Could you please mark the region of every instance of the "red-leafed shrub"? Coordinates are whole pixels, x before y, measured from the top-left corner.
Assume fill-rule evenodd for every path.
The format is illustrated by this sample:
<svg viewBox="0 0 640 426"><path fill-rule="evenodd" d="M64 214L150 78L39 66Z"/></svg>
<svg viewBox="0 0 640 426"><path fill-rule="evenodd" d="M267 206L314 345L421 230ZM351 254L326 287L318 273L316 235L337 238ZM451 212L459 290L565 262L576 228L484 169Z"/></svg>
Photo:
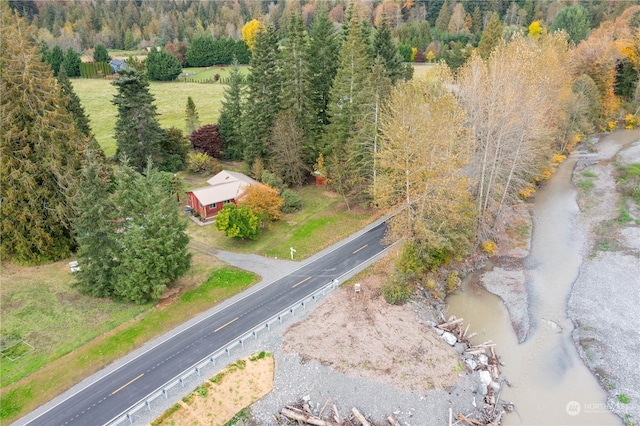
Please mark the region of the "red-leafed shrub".
<svg viewBox="0 0 640 426"><path fill-rule="evenodd" d="M221 153L223 148L218 130L218 125L210 124L202 127L191 134L190 139L193 149L197 152L203 152L214 158L220 158Z"/></svg>

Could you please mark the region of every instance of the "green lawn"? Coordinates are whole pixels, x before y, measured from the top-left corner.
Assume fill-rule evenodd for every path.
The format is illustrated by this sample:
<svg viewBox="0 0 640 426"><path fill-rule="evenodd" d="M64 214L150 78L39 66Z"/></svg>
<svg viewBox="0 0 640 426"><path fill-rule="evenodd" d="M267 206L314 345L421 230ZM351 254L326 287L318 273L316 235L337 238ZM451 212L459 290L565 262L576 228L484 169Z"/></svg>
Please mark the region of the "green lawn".
<svg viewBox="0 0 640 426"><path fill-rule="evenodd" d="M155 96L159 122L163 128L176 127L185 131L185 113L187 97L191 96L196 106L201 124L211 124L216 123L219 116L225 86L221 84L208 84L177 82L150 82L150 92ZM111 102L116 92L116 88L111 85L111 81L102 79L73 79L72 84L90 120L92 129L99 143L108 157L114 155L116 150L116 143L114 137L114 128L116 120L116 108Z"/></svg>
<svg viewBox="0 0 640 426"><path fill-rule="evenodd" d="M374 213L370 211L348 211L342 198L327 192L325 187L310 185L297 190L304 202L304 209L298 212L284 215L282 219L269 225L262 233L257 241L232 239L227 237L212 224L200 227L192 222L189 225L188 232L193 240L197 241L226 250L245 253L254 253L265 256L290 259L290 246L296 249L295 259L300 260L308 257L355 232L375 219ZM192 186L206 186L204 178L201 185L195 185L192 180Z"/></svg>

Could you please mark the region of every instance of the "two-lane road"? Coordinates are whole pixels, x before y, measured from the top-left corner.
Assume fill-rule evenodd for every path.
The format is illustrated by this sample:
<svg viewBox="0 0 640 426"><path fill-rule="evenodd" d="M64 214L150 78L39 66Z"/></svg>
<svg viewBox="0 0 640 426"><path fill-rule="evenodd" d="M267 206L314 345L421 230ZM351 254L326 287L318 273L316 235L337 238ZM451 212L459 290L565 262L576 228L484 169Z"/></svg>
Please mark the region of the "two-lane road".
<svg viewBox="0 0 640 426"><path fill-rule="evenodd" d="M272 316L311 294L316 290L381 253L385 248L382 242L387 223L382 223L357 237L338 245L326 254L311 262L305 264L295 271L257 291L250 292L231 305L193 325L180 333L162 342L61 402L27 423L18 423L32 425L102 425L110 422L141 400L204 358L248 332Z"/></svg>

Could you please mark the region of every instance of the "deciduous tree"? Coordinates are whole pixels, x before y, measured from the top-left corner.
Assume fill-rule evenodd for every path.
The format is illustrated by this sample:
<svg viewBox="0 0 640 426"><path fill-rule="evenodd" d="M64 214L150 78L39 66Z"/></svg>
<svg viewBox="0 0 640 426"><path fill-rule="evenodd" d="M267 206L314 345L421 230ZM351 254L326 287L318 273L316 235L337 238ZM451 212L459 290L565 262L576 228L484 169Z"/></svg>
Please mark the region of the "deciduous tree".
<svg viewBox="0 0 640 426"><path fill-rule="evenodd" d="M303 143L305 136L303 131L299 126L292 110L288 109L279 112L275 119L271 134L269 148L270 157L272 160L270 163L270 169L288 185L298 185L302 184L308 170L303 159Z"/></svg>
<svg viewBox="0 0 640 426"><path fill-rule="evenodd" d="M217 229L224 232L227 237L235 238L257 240L260 234L260 221L257 215L246 207L242 206L236 207L234 204L230 203L225 205L216 217L215 225Z"/></svg>
<svg viewBox="0 0 640 426"><path fill-rule="evenodd" d="M269 220L270 221L276 221L280 219L282 215L281 209L283 205L284 201L280 195L278 190L270 186L263 184L254 184L246 188L242 197L238 205L246 207L252 212L257 215L261 221Z"/></svg>
<svg viewBox="0 0 640 426"><path fill-rule="evenodd" d="M266 28L263 23L257 20L258 19L253 19L244 25L241 31L242 35L242 39L244 40L248 47L250 51L252 51L255 43L255 37L258 32L266 30Z"/></svg>
<svg viewBox="0 0 640 426"><path fill-rule="evenodd" d="M419 258L427 264L434 265L432 257L447 257L464 254L470 248L475 232L475 220L471 198L468 188L470 180L461 172L470 160L470 148L464 125L464 112L450 90L452 78L447 68L441 65L434 70L426 81L412 81L400 84L393 89L382 119L380 146L377 164L379 172L375 191L375 203L384 208L402 209L390 221L388 237L394 241L401 237L417 251Z"/></svg>
<svg viewBox="0 0 640 426"><path fill-rule="evenodd" d="M214 158L219 158L223 148L217 125L213 124L203 126L191 134L190 137L191 144L194 150L198 152L203 152Z"/></svg>

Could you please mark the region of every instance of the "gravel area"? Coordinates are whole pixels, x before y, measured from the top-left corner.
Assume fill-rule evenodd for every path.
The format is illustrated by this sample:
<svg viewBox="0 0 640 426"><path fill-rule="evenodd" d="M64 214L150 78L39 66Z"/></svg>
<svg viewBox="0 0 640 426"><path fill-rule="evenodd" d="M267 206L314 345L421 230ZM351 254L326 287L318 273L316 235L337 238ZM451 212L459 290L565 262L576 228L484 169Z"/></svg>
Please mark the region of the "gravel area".
<svg viewBox="0 0 640 426"><path fill-rule="evenodd" d="M582 191L578 200L581 208L580 223L589 237L585 249L585 256L568 301L568 316L576 323L573 337L582 360L595 375L608 393L608 406L628 424L638 424L640 420L640 369L637 362L640 337L638 326L640 319L640 227L632 221L622 224L616 221L619 215L620 195L616 190L617 183L614 178L615 164L640 163L640 130L622 131L603 137L595 146L596 152L579 163L574 172L574 182L583 179L586 173L593 178L594 186L591 190ZM640 219L640 215L634 203L627 202L630 215L636 220Z"/></svg>

